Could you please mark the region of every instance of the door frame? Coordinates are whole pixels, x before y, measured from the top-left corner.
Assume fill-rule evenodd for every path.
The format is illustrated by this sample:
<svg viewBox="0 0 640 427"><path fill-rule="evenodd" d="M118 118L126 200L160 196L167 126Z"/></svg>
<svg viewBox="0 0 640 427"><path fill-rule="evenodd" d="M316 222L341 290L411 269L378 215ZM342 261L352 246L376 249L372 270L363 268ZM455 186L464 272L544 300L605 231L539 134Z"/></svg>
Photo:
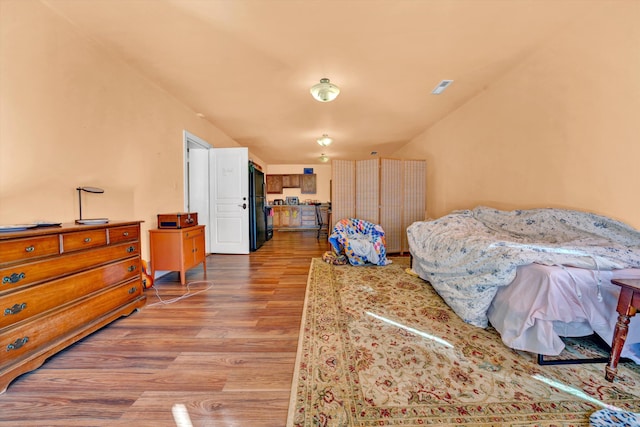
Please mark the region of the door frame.
<svg viewBox="0 0 640 427"><path fill-rule="evenodd" d="M213 249L220 250L217 239L222 236L214 225L214 220L217 218L213 210L218 205L212 206L214 199L214 189L213 184L218 177L218 173L226 173L225 168L216 166L214 153L229 150L244 149L244 157L248 166L248 151L247 147L216 148L203 139L183 129L183 181L184 187L183 192L184 212L194 211L199 212L198 223L205 226L206 237L205 241L207 254L213 253ZM249 254L249 233L248 214L239 216L244 223L241 239L238 244L244 248L240 251L225 246L224 250L233 250L233 252L219 252L222 253ZM248 168L241 178L246 181L240 197L244 197L245 206L248 201ZM190 179L198 179L197 196L191 196ZM191 154L192 160L190 160L190 150L204 150L196 156ZM202 162L199 154L205 154L206 151L207 162ZM232 238L226 242L233 242Z"/></svg>
<svg viewBox="0 0 640 427"><path fill-rule="evenodd" d="M184 205L184 212L190 212L192 201L190 189L190 175L193 173L206 184L207 190L204 196L206 199L206 207L210 206L210 199L209 178L211 171L209 170L208 163L206 168L200 168L198 165L192 166L189 160L189 150L195 149L202 150L209 150L213 148L208 142L184 129L183 131L183 161ZM209 210L207 208L207 215L199 215L198 221L199 225L205 225L205 229L208 233L210 229L211 221ZM211 253L210 248L210 239L206 238L206 253ZM197 170L192 170L193 167L197 167Z"/></svg>

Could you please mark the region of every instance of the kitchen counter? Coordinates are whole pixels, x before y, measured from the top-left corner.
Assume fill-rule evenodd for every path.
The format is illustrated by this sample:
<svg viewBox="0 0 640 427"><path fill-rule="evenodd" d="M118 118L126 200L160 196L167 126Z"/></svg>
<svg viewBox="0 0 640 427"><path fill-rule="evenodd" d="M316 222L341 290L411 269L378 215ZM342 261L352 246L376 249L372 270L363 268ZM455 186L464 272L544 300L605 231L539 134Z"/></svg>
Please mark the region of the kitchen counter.
<svg viewBox="0 0 640 427"><path fill-rule="evenodd" d="M304 230L317 229L318 225L316 220L315 205L303 205L275 205L271 206L274 212L273 221L273 228L276 230ZM324 204L321 206L329 206Z"/></svg>

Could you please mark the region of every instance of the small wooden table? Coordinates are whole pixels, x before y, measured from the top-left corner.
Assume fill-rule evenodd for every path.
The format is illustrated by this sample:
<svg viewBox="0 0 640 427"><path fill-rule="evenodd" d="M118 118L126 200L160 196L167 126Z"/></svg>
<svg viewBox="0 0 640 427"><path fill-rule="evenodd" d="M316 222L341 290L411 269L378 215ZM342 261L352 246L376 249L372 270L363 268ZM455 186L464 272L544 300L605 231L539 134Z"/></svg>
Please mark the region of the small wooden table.
<svg viewBox="0 0 640 427"><path fill-rule="evenodd" d="M618 318L615 328L611 348L611 352L607 366L605 368L605 378L612 383L617 373L617 367L621 352L627 337L628 327L630 320L636 313L640 306L640 279L613 279L612 283L621 287L621 292L619 297L617 306Z"/></svg>

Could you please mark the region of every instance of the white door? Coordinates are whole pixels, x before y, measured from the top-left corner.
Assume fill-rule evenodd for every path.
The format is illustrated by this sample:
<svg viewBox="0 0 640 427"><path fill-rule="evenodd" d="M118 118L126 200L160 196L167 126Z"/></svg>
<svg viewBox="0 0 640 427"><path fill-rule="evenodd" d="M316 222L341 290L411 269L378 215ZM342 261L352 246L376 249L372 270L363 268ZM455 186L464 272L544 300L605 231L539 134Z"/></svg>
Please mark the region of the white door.
<svg viewBox="0 0 640 427"><path fill-rule="evenodd" d="M212 253L249 254L249 213L248 198L249 194L248 175L248 150L245 146L240 148L216 148L209 150L210 156L210 206L211 224L209 235Z"/></svg>

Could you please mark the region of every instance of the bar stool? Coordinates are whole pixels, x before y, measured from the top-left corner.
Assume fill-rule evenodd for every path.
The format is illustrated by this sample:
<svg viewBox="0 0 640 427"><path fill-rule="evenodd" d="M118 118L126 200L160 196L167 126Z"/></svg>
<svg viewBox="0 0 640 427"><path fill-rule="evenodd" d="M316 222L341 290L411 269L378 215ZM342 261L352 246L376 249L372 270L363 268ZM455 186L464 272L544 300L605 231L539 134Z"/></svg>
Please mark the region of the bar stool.
<svg viewBox="0 0 640 427"><path fill-rule="evenodd" d="M325 207L321 207L321 205L315 205L316 219L316 224L318 228L317 231L317 239L319 240L321 235L325 235L328 237L329 233L328 226L329 228L328 219L328 208Z"/></svg>

